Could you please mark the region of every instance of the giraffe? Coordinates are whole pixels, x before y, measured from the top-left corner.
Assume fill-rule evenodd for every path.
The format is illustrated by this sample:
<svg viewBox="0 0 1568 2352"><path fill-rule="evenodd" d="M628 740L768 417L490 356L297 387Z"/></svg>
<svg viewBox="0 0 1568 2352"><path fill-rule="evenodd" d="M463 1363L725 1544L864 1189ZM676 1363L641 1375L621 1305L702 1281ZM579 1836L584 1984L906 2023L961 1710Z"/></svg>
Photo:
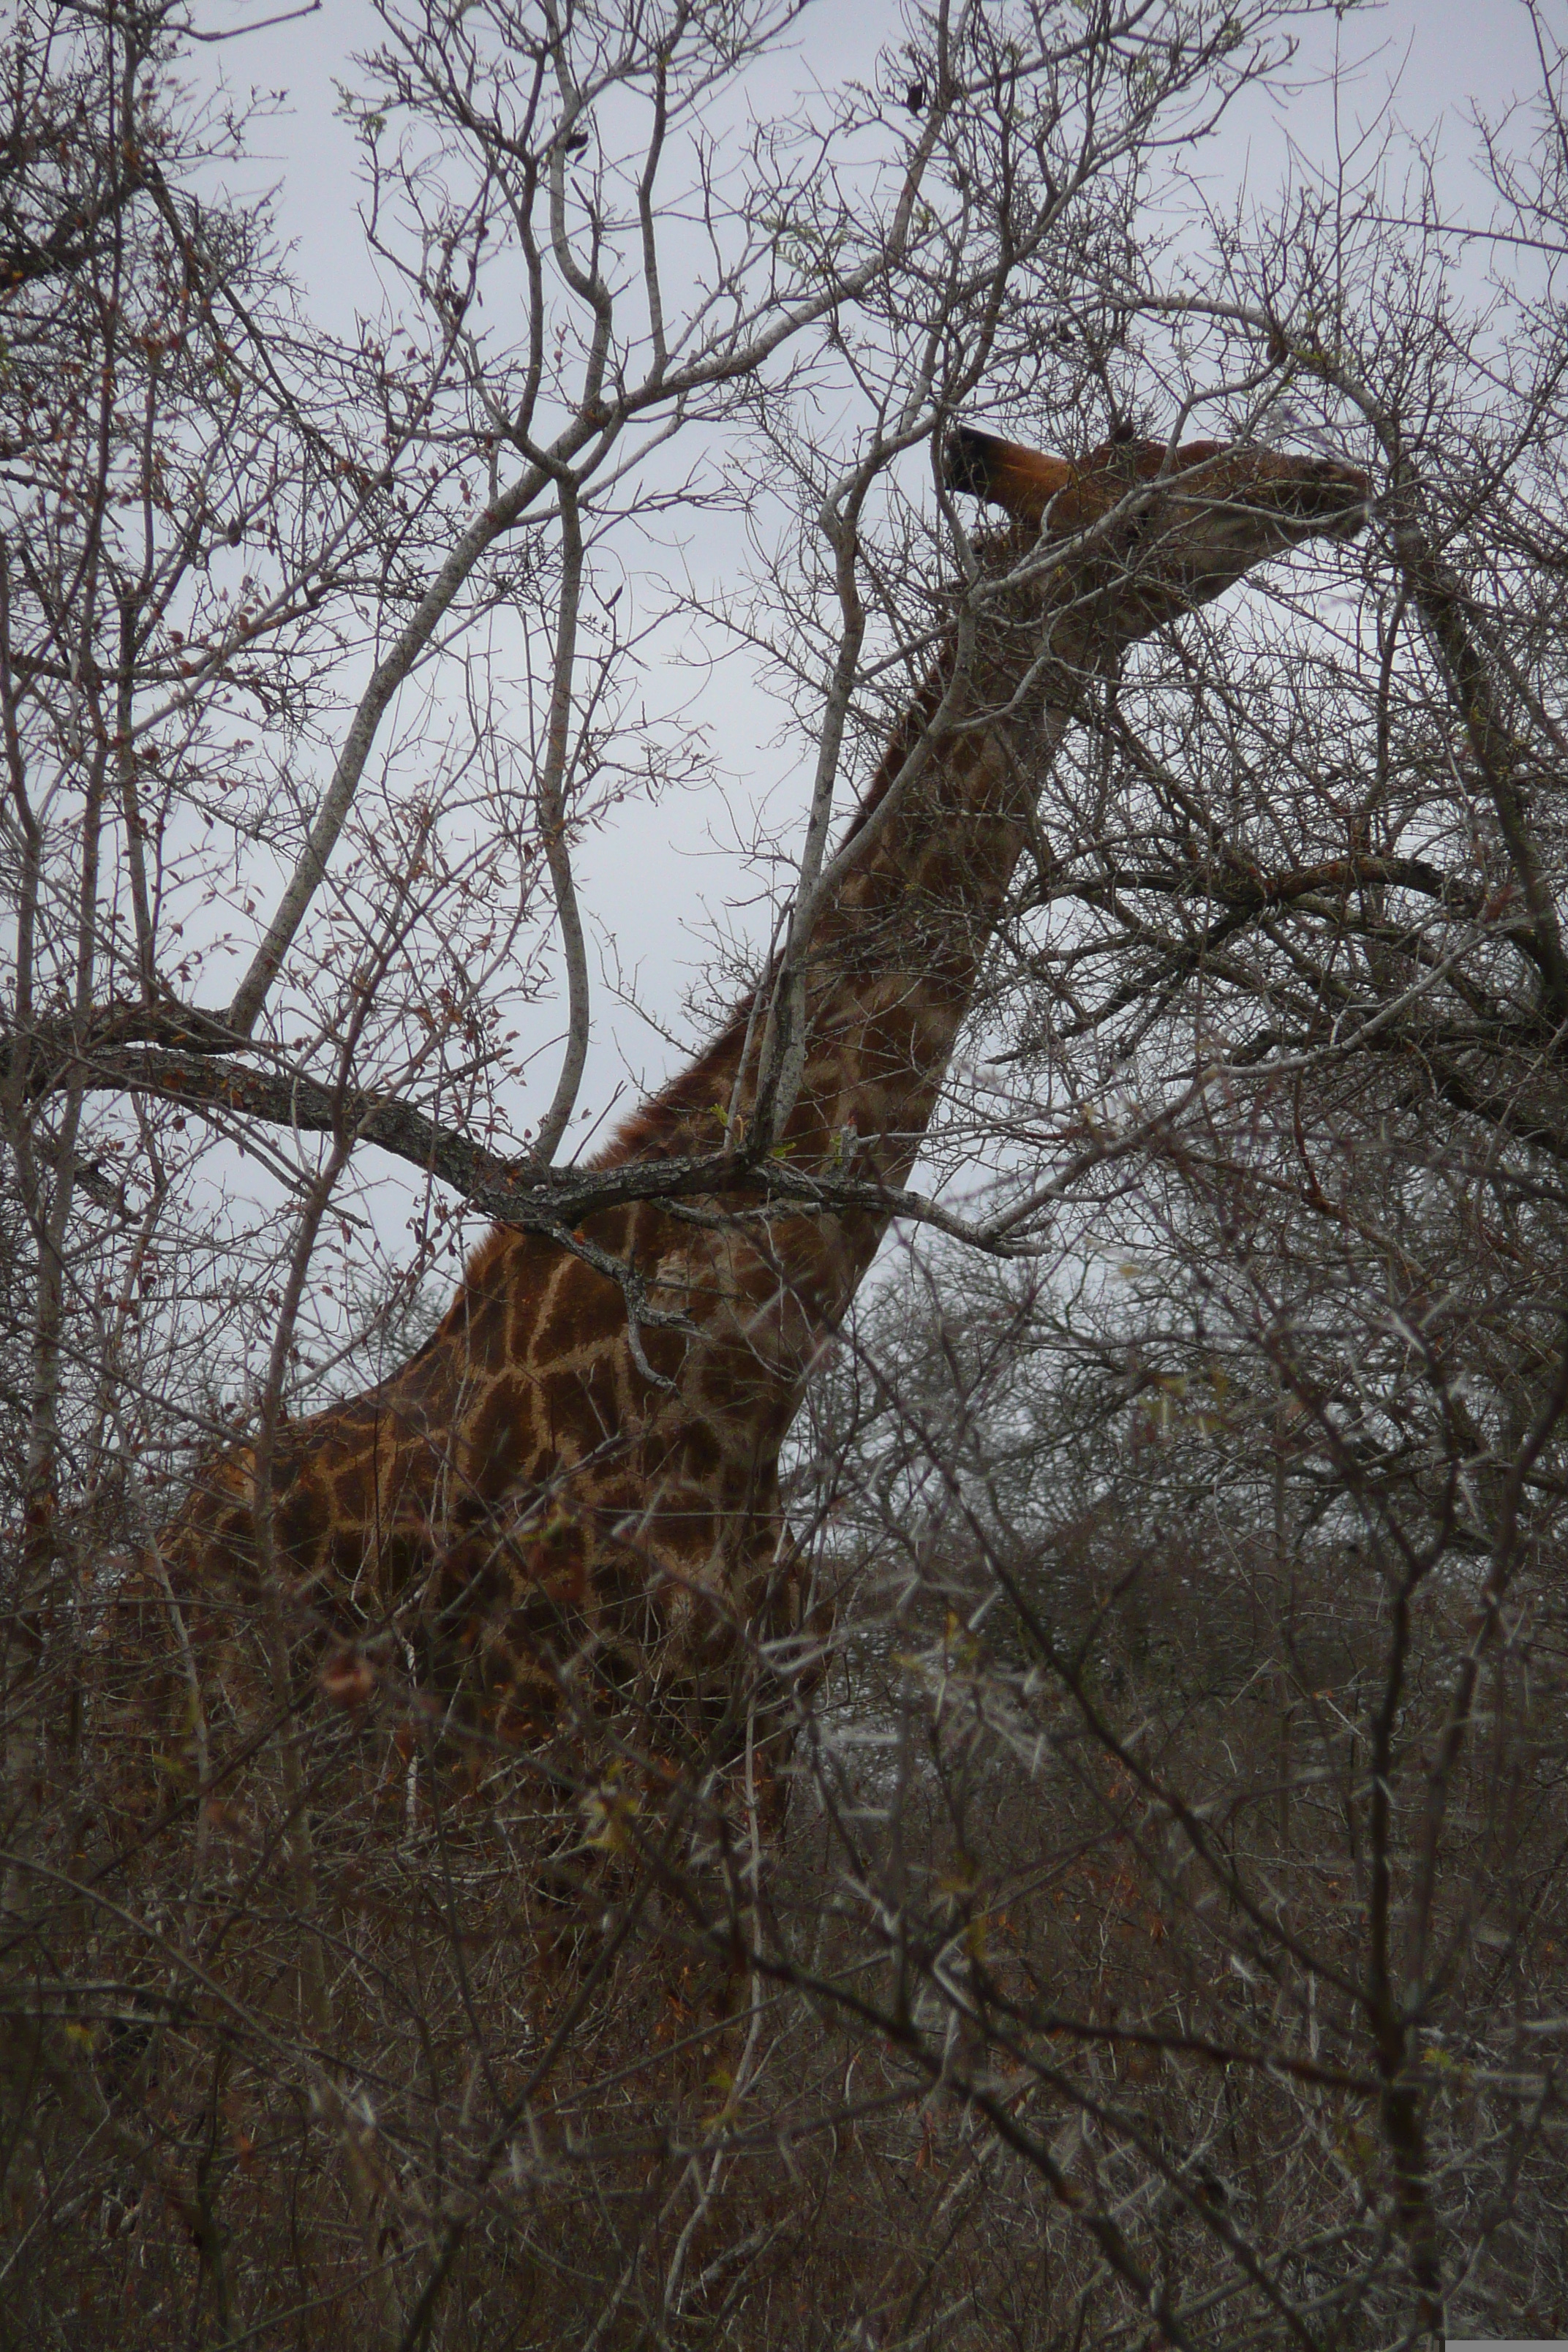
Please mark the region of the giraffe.
<svg viewBox="0 0 1568 2352"><path fill-rule="evenodd" d="M739 1644L788 1618L788 1544L778 1494L778 1454L805 1388L887 1232L891 1211L872 1197L815 1205L751 1189L722 1198L637 1201L591 1213L577 1238L635 1273L653 1320L630 1316L626 1285L555 1239L500 1224L479 1245L440 1327L410 1360L374 1388L278 1432L266 1517L273 1573L302 1633L346 1645L366 1673L395 1645L504 1741L538 1740L565 1698L590 1710L724 1687ZM972 658L960 667L955 632L899 725L840 846L852 850L805 952L795 1094L771 1141L793 1171L896 1190L912 1169L1026 838L1045 772L1087 682L1108 675L1123 649L1307 539L1352 537L1365 519L1368 478L1343 462L1243 444L1167 445L1120 436L1073 464L961 425L945 446L947 487L1001 507L1003 525L976 541L982 592ZM188 1621L187 1647L223 1649L260 1580L255 1449L240 1444L209 1468L162 1548L162 1590ZM595 1167L710 1154L756 1115L766 982L694 1060L626 1120Z"/></svg>

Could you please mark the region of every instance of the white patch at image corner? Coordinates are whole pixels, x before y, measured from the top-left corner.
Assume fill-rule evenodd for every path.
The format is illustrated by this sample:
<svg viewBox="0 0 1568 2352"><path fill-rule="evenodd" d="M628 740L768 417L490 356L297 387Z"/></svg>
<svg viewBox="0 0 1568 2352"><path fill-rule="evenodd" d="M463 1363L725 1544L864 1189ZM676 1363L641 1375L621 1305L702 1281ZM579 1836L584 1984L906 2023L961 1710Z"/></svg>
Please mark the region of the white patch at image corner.
<svg viewBox="0 0 1568 2352"><path fill-rule="evenodd" d="M1465 2338L1447 2337L1445 2341L1445 2352L1568 2352L1568 2338Z"/></svg>

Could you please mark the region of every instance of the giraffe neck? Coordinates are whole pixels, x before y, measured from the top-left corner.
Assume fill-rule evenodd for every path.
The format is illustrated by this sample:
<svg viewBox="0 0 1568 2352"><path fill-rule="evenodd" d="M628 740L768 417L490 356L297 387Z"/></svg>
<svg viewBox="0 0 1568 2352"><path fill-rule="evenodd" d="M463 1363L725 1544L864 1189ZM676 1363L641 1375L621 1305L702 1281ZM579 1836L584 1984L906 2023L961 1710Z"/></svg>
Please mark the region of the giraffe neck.
<svg viewBox="0 0 1568 2352"><path fill-rule="evenodd" d="M1085 685L1110 661L1117 643L1080 624L1061 631L1046 662L1038 608L1024 623L989 626L970 675L953 683L951 648L917 701L893 731L876 775L844 838L848 848L868 830L913 755L925 751L924 766L837 889L808 945L801 989L804 1038L798 1086L778 1139L792 1171L827 1177L848 1175L889 1189L903 1185L919 1154L1032 825L1041 785ZM638 1159L710 1154L733 1126L751 1130L765 1017L755 995L743 1001L705 1053L627 1120L596 1164L605 1169ZM824 1333L839 1320L885 1234L892 1212L858 1206L805 1216L781 1212L767 1221L780 1279L794 1283ZM944 723L933 737L931 721L942 707Z"/></svg>
<svg viewBox="0 0 1568 2352"><path fill-rule="evenodd" d="M805 1387L887 1230L887 1212L861 1204L813 1211L752 1192L669 1205L646 1200L593 1213L585 1235L632 1269L656 1317L633 1328L617 1282L541 1237L498 1228L472 1259L464 1287L430 1347L377 1395L338 1411L333 1433L358 1463L373 1442L389 1461L374 1483L426 1494L437 1464L449 1500L436 1520L521 1509L525 1526L549 1521L559 1552L541 1568L531 1536L521 1548L541 1576L570 1572L600 1606L610 1592L661 1592L662 1632L642 1651L687 1674L754 1612L782 1551L778 1453ZM1074 693L1101 655L1079 631L1045 685L1026 686L1042 646L1037 610L1026 627L995 629L955 691L942 667L897 731L851 832L861 831L942 705L943 724L916 780L849 869L816 930L804 978L806 1055L780 1143L795 1170L900 1185L918 1153ZM598 1163L711 1155L735 1107L748 1120L755 1097L758 1020L749 999L706 1053L627 1122ZM371 1438L371 1412L397 1438Z"/></svg>

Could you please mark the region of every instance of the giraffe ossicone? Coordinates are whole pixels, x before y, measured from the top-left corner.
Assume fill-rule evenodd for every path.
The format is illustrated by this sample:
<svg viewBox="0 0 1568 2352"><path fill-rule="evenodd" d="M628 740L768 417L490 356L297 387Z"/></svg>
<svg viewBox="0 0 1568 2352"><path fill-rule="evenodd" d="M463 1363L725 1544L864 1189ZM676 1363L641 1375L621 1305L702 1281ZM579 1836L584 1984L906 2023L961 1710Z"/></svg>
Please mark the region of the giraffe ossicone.
<svg viewBox="0 0 1568 2352"><path fill-rule="evenodd" d="M873 1205L811 1208L752 1193L670 1203L647 1199L593 1213L585 1238L635 1272L658 1318L631 1327L626 1286L545 1236L498 1226L475 1252L447 1315L415 1357L374 1389L277 1432L268 1496L258 1495L254 1450L240 1444L208 1467L141 1583L152 1609L180 1611L185 1658L226 1652L266 1584L299 1634L351 1650L360 1664L328 1676L328 1690L363 1692L376 1658L415 1659L421 1680L504 1739L527 1740L568 1701L589 1709L726 1687L749 1643L784 1627L791 1613L789 1542L778 1495L778 1454L816 1363L875 1255L889 1215ZM1370 484L1350 465L1245 445L1114 442L1071 464L961 425L945 445L948 486L1001 507L1004 528L983 539L971 657L957 673L958 631L898 727L844 842L862 838L816 927L806 955L799 1085L776 1135L792 1168L833 1179L853 1137L855 1177L900 1188L916 1159L1026 840L1047 765L1087 683L1106 675L1123 648L1303 541L1351 537L1363 522ZM748 998L702 1054L626 1120L597 1167L710 1153L719 1115L751 1121L762 1021Z"/></svg>

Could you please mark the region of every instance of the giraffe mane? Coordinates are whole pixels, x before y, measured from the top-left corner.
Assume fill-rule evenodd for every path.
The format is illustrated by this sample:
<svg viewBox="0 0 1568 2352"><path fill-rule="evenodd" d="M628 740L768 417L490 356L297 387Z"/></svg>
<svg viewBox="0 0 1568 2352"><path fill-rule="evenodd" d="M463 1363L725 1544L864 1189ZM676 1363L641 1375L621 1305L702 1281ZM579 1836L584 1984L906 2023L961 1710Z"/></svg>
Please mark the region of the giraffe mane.
<svg viewBox="0 0 1568 2352"><path fill-rule="evenodd" d="M740 999L705 1047L652 1098L640 1106L619 1128L590 1164L595 1171L605 1171L638 1159L680 1156L690 1149L692 1123L716 1108L728 1112L731 1076L759 994L754 986ZM889 736L875 774L856 808L838 848L845 848L865 826L886 794L942 695L941 664L936 674L929 680Z"/></svg>

